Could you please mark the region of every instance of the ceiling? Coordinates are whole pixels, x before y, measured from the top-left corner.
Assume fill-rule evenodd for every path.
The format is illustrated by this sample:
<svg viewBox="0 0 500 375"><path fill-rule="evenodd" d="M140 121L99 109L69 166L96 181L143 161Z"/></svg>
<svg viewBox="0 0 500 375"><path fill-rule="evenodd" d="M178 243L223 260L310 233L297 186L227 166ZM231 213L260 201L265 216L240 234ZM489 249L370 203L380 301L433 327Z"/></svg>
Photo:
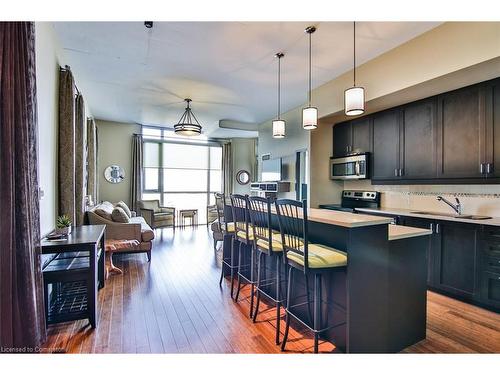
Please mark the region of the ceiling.
<svg viewBox="0 0 500 375"><path fill-rule="evenodd" d="M142 22L55 22L54 27L62 48L64 60L70 65L92 113L97 119L170 127L178 121L185 106L182 99L191 98L193 111L202 125L206 136L217 137L247 136L256 133L219 128L219 120L235 121L239 130L247 122L249 129L255 129L254 125L273 118L277 109L277 61L274 57L275 52L282 51L286 54L282 61L282 113L306 102L307 95L308 39L303 30L313 23L318 29L313 35L313 87L317 87L352 69L353 46L352 23L344 22L155 22L153 29L146 29ZM437 26L439 22L361 22L356 24L357 64L363 63Z"/></svg>

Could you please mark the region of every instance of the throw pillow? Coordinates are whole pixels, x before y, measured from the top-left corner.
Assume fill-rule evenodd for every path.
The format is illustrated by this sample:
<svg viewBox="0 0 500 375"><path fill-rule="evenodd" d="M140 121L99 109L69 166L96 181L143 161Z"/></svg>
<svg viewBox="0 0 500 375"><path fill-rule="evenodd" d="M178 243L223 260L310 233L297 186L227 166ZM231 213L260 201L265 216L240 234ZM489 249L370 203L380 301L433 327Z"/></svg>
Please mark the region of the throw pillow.
<svg viewBox="0 0 500 375"><path fill-rule="evenodd" d="M120 201L115 205L118 207L122 208L125 212L129 218L133 216L132 215L131 211L126 203L122 201Z"/></svg>
<svg viewBox="0 0 500 375"><path fill-rule="evenodd" d="M94 213L105 219L112 221L112 215L113 207L104 203L101 203L94 211Z"/></svg>
<svg viewBox="0 0 500 375"><path fill-rule="evenodd" d="M129 218L124 210L120 207L116 207L113 209L112 216L113 221L123 223L127 223L129 222Z"/></svg>

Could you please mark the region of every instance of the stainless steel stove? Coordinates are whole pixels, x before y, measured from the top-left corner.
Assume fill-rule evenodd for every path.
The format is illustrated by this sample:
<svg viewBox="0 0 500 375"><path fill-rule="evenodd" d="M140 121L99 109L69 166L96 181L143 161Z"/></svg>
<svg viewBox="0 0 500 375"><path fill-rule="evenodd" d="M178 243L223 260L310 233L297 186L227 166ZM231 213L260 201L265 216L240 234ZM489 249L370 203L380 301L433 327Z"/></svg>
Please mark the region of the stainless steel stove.
<svg viewBox="0 0 500 375"><path fill-rule="evenodd" d="M367 191L347 190L342 191L342 197L341 204L327 204L319 205L319 208L341 211L350 212L355 212L356 208L380 208L380 193L375 191Z"/></svg>

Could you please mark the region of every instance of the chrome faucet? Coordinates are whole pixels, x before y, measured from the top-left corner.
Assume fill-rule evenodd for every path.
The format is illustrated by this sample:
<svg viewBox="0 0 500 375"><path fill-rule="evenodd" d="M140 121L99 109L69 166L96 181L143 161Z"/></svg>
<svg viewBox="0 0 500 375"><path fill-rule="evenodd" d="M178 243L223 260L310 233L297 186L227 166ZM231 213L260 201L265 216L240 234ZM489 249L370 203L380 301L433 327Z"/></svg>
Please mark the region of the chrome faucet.
<svg viewBox="0 0 500 375"><path fill-rule="evenodd" d="M440 201L442 201L451 207L458 215L462 215L462 212L463 206L460 201L457 197L455 197L456 203L455 205L443 197L441 196L437 196L437 200Z"/></svg>

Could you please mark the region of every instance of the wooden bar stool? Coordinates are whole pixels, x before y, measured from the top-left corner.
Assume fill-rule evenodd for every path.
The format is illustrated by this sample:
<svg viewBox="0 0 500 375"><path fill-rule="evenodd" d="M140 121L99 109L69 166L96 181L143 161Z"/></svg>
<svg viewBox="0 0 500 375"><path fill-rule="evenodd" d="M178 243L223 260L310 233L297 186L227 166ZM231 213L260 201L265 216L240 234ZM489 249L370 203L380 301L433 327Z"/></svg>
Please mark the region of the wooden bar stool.
<svg viewBox="0 0 500 375"><path fill-rule="evenodd" d="M221 274L219 284L221 287L224 276L224 267L226 267L230 270L231 284L231 290L230 295L232 299L233 297L235 272L237 272L237 268L236 257L234 253L235 233L235 228L234 223L230 221L232 218L226 218L225 212L226 200L225 195L220 193L215 193L215 196L217 212L219 228L223 236L223 244L225 243L224 238L229 236L231 243L229 256L225 256L227 250L223 248L222 255Z"/></svg>
<svg viewBox="0 0 500 375"><path fill-rule="evenodd" d="M345 324L344 322L326 327L322 326L321 312L322 304L327 302L322 300L322 276L327 272L345 272L348 259L345 252L324 245L308 243L308 234L307 201L302 202L286 199L276 200L276 208L284 252L285 263L288 268L287 296L286 301L286 325L281 350L285 351L291 317L293 317L314 333L314 353L318 353L318 342L320 333L332 328ZM292 305L292 299L294 284L294 271L301 271L305 277L307 302ZM307 303L309 321L307 322L298 317L294 309ZM314 286L313 301L310 300L308 277L314 276ZM338 308L345 311L339 304L332 303ZM313 306L313 313L311 318L311 302Z"/></svg>
<svg viewBox="0 0 500 375"><path fill-rule="evenodd" d="M253 319L255 323L258 314L261 297L263 295L276 304L276 330L275 341L278 346L279 342L281 313L281 306L284 301L284 295L281 291L281 269L283 249L280 232L272 230L271 223L271 199L260 197L248 197L249 209L249 214L254 236L254 251L258 253L256 292L257 297ZM267 279L262 278L263 270L265 273L266 257L275 262L275 274L273 278ZM264 288L275 285L275 296L271 296Z"/></svg>
<svg viewBox="0 0 500 375"><path fill-rule="evenodd" d="M255 266L256 262L255 257L255 252L253 246L253 231L250 223L248 209L248 196L234 194L230 195L232 208L233 220L235 227L235 239L239 242L238 253L238 282L237 291L234 299L237 303L241 287L241 283L242 279L248 283L251 287L250 308L249 315L252 319L253 313L255 286L256 281L255 276ZM250 258L249 263L242 263L243 260L248 261L248 254Z"/></svg>

